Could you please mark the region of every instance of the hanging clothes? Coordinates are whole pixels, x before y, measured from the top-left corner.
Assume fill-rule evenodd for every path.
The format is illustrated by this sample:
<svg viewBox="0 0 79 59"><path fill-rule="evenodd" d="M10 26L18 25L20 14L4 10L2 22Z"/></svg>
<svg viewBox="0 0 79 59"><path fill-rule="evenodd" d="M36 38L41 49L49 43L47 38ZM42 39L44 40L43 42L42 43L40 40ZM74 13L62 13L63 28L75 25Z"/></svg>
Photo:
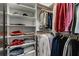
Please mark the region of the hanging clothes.
<svg viewBox="0 0 79 59"><path fill-rule="evenodd" d="M68 38L64 46L63 52L63 56L72 56L72 46L70 44L71 39L69 38Z"/></svg>
<svg viewBox="0 0 79 59"><path fill-rule="evenodd" d="M52 22L53 14L49 12L43 11L41 11L39 16L40 20L39 23L40 21L40 31L42 29L44 32L46 28L48 30L52 29Z"/></svg>
<svg viewBox="0 0 79 59"><path fill-rule="evenodd" d="M75 39L71 39L69 37L65 44L63 52L63 56L79 56L79 41Z"/></svg>
<svg viewBox="0 0 79 59"><path fill-rule="evenodd" d="M74 39L72 41L71 39L72 47L72 56L79 56L79 41Z"/></svg>
<svg viewBox="0 0 79 59"><path fill-rule="evenodd" d="M47 27L47 14L48 16L47 12L43 12L41 11L39 16L40 20L39 18L40 22L40 28L42 28L45 27L43 28Z"/></svg>
<svg viewBox="0 0 79 59"><path fill-rule="evenodd" d="M79 33L79 4L75 4L75 17L74 22L75 20L73 28L75 29L74 33Z"/></svg>
<svg viewBox="0 0 79 59"><path fill-rule="evenodd" d="M53 19L52 18L53 14L48 12L48 27L46 27L52 29L52 21Z"/></svg>
<svg viewBox="0 0 79 59"><path fill-rule="evenodd" d="M73 18L73 4L71 3L59 3L57 4L56 13L56 21L55 26L56 24L55 28L56 32L60 32L69 31L72 23L72 18L73 20L72 16Z"/></svg>
<svg viewBox="0 0 79 59"><path fill-rule="evenodd" d="M48 36L50 47L50 51L52 48L52 43L54 36L50 34L45 34Z"/></svg>
<svg viewBox="0 0 79 59"><path fill-rule="evenodd" d="M55 36L52 42L52 47L51 52L51 56L59 56L59 40L60 36L56 36L56 38Z"/></svg>
<svg viewBox="0 0 79 59"><path fill-rule="evenodd" d="M52 23L52 31L55 35L56 32L55 27L56 20L55 22L56 18L55 20L56 16L56 11L57 3L54 3L53 6L53 16L52 20L53 18Z"/></svg>
<svg viewBox="0 0 79 59"><path fill-rule="evenodd" d="M56 15L56 24L55 28L56 32L63 32L65 30L64 26L65 28L64 20L66 16L66 7L67 9L66 3L59 3L57 4Z"/></svg>
<svg viewBox="0 0 79 59"><path fill-rule="evenodd" d="M59 42L60 40L60 54L58 55L62 56L63 55L63 51L66 40L67 42L68 37L64 36L65 37L60 38Z"/></svg>
<svg viewBox="0 0 79 59"><path fill-rule="evenodd" d="M39 41L38 45L39 55L42 56L50 56L50 52L51 52L49 40L47 35L43 34L41 34L38 38L38 43Z"/></svg>
<svg viewBox="0 0 79 59"><path fill-rule="evenodd" d="M71 31L71 28L74 15L74 8L73 3L68 3L67 6L67 15L64 22L65 24L65 31Z"/></svg>
<svg viewBox="0 0 79 59"><path fill-rule="evenodd" d="M57 36L53 39L52 43L51 56L62 56L64 47L64 45L67 39L67 37ZM61 39L61 37L62 37L62 38Z"/></svg>
<svg viewBox="0 0 79 59"><path fill-rule="evenodd" d="M76 11L77 7L76 9L76 4L73 4L74 11L74 15L72 23L72 29L71 27L72 33L75 33L76 21Z"/></svg>

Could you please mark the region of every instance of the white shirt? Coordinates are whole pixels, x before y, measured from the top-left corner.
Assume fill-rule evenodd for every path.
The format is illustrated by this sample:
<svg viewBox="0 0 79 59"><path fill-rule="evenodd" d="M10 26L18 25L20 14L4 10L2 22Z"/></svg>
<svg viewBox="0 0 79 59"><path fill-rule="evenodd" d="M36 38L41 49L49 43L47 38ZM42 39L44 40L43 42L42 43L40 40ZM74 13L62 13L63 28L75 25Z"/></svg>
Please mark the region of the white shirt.
<svg viewBox="0 0 79 59"><path fill-rule="evenodd" d="M49 40L47 35L43 34L41 34L39 38L38 36L38 45L39 55L42 56L50 56L51 51L50 46Z"/></svg>

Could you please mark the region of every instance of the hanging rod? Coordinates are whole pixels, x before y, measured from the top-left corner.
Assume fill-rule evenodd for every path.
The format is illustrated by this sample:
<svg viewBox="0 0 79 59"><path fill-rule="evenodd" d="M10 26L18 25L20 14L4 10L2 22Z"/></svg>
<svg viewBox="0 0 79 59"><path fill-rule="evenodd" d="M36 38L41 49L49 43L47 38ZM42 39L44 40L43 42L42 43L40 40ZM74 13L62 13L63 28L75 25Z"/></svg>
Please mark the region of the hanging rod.
<svg viewBox="0 0 79 59"><path fill-rule="evenodd" d="M47 31L48 32L41 31L37 31L37 34L44 34L49 33L53 35L54 37L54 33L50 31L51 32Z"/></svg>
<svg viewBox="0 0 79 59"><path fill-rule="evenodd" d="M66 35L71 36L75 36L79 37L79 33L75 33L69 32L57 32L54 34L59 35L57 34L62 35Z"/></svg>

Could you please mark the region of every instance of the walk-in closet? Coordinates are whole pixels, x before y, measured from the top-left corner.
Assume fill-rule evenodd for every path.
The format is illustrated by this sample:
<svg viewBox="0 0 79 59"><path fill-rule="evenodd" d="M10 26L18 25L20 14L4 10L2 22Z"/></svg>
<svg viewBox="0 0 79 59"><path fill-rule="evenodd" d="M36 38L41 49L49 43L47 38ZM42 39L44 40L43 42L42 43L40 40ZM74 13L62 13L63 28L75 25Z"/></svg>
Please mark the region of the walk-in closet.
<svg viewBox="0 0 79 59"><path fill-rule="evenodd" d="M79 56L79 3L0 3L0 56Z"/></svg>

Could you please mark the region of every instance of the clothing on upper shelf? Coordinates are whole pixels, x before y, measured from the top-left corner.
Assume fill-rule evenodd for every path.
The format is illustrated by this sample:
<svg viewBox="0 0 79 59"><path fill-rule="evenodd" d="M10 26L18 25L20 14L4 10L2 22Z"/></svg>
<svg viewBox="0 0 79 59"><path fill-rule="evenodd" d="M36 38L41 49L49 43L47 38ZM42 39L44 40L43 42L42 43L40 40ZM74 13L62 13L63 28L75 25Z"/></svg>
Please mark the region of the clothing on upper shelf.
<svg viewBox="0 0 79 59"><path fill-rule="evenodd" d="M18 30L19 31L14 31L9 34L13 36L19 35L23 35L26 34L22 32Z"/></svg>

